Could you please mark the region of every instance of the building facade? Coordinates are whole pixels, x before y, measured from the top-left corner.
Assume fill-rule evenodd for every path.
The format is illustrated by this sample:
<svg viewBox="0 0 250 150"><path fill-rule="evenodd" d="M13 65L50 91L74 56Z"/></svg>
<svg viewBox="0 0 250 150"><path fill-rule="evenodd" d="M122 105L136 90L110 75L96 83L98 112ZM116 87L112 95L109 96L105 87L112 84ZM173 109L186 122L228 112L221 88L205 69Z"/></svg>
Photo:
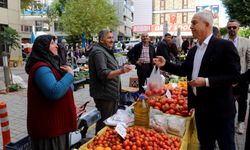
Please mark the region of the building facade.
<svg viewBox="0 0 250 150"><path fill-rule="evenodd" d="M181 36L191 36L190 24L192 17L196 11L195 0L136 0L134 5L135 9L135 23L133 28L133 32L148 32L150 36L158 37L162 36L165 32L168 32L176 36L181 33ZM142 7L145 3L145 1L147 1L146 3L147 7ZM146 21L142 22L141 20L145 20L143 18L144 16ZM151 20L149 17L150 15L152 18Z"/></svg>
<svg viewBox="0 0 250 150"><path fill-rule="evenodd" d="M20 22L20 1L18 0L0 0L0 32L3 31L3 27L8 27L8 26L14 29L18 32L20 33L21 29ZM20 49L16 50L12 50L11 48L11 51L10 60L19 60L21 57L21 51ZM2 53L3 49L4 46L0 44L0 54Z"/></svg>
<svg viewBox="0 0 250 150"><path fill-rule="evenodd" d="M132 37L132 31L133 13L133 7L132 9L133 4L133 0L113 0L113 4L116 9L116 13L119 21L119 25L117 29L117 31L115 31L115 36L118 38L114 40L117 40L121 41L128 40Z"/></svg>

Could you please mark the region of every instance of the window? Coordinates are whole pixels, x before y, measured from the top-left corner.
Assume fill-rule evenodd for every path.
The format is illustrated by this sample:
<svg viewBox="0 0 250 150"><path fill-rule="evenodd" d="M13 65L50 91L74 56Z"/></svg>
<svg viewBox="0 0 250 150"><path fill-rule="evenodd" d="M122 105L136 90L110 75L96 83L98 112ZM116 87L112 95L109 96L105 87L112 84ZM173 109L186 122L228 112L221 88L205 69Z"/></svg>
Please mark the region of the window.
<svg viewBox="0 0 250 150"><path fill-rule="evenodd" d="M50 30L49 26L48 21L35 21L35 31L49 31Z"/></svg>
<svg viewBox="0 0 250 150"><path fill-rule="evenodd" d="M182 23L187 23L188 21L188 14L189 13L185 12L183 13L182 14Z"/></svg>
<svg viewBox="0 0 250 150"><path fill-rule="evenodd" d="M183 4L182 8L184 9L188 8L188 0L182 0L182 4Z"/></svg>
<svg viewBox="0 0 250 150"><path fill-rule="evenodd" d="M0 0L0 7L7 8L8 6L8 0Z"/></svg>
<svg viewBox="0 0 250 150"><path fill-rule="evenodd" d="M21 31L24 32L32 32L32 26L22 25L21 26Z"/></svg>
<svg viewBox="0 0 250 150"><path fill-rule="evenodd" d="M4 31L4 27L8 27L8 25L2 24L0 24L0 32L3 32ZM5 48L3 43L0 43L0 55L1 53Z"/></svg>
<svg viewBox="0 0 250 150"><path fill-rule="evenodd" d="M165 0L161 0L160 3L160 10L165 10Z"/></svg>
<svg viewBox="0 0 250 150"><path fill-rule="evenodd" d="M160 24L164 24L165 22L165 14L160 14Z"/></svg>

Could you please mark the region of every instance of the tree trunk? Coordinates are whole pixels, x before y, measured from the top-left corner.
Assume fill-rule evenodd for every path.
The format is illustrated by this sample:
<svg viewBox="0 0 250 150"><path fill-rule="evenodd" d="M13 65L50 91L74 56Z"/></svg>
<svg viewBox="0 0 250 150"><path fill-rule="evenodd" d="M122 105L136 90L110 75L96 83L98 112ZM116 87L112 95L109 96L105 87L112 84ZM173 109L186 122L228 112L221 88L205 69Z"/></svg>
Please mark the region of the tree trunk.
<svg viewBox="0 0 250 150"><path fill-rule="evenodd" d="M7 51L6 53L7 47L5 43L5 49L2 54L3 64L4 77L5 81L6 90L8 91L10 83L10 73L8 63L8 56Z"/></svg>

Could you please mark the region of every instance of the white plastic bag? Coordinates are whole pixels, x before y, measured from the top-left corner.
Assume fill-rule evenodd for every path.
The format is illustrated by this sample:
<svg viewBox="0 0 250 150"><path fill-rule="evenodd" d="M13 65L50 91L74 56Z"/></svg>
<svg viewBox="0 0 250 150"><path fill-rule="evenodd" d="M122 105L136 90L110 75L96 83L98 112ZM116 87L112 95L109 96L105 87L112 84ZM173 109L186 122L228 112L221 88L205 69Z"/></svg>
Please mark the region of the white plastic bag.
<svg viewBox="0 0 250 150"><path fill-rule="evenodd" d="M183 137L185 132L186 126L186 118L182 117L181 117L174 115L165 114L156 109L151 109L150 114L150 127L154 129L159 132L167 133L175 135L181 137Z"/></svg>
<svg viewBox="0 0 250 150"><path fill-rule="evenodd" d="M149 78L147 78L147 90L149 90L153 92L155 94L156 94L160 95L161 93L162 85L163 87L162 77L160 73L160 69L155 66L154 67Z"/></svg>
<svg viewBox="0 0 250 150"><path fill-rule="evenodd" d="M173 134L180 137L183 137L185 131L186 119L187 118L180 117L173 115L168 115L167 124L168 127L166 131L171 134Z"/></svg>
<svg viewBox="0 0 250 150"><path fill-rule="evenodd" d="M27 88L27 85L21 77L13 74L12 76L13 80L13 84L17 84L21 86L20 87L24 89L25 88Z"/></svg>

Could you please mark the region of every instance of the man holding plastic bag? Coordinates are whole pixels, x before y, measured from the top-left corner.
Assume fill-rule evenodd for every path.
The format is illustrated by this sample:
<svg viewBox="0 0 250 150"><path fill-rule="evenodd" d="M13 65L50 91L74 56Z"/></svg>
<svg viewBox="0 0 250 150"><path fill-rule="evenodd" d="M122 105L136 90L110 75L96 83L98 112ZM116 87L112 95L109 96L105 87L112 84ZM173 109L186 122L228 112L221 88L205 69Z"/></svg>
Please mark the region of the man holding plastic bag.
<svg viewBox="0 0 250 150"><path fill-rule="evenodd" d="M198 12L193 17L191 23L191 28L193 35L193 37L198 39L199 43L189 51L187 58L181 65L177 65L166 62L164 58L160 56L154 60L157 66L166 71L182 76L187 76L189 82L188 89L188 104L189 108L195 108L195 117L199 142L200 142L200 150L213 150L215 145L215 141L217 141L220 149L223 150L235 150L234 129L235 105L232 92L232 85L236 83L240 76L240 58L234 45L228 41L214 37L212 33L213 18L211 12Z"/></svg>
<svg viewBox="0 0 250 150"><path fill-rule="evenodd" d="M127 53L129 60L132 64L136 65L137 72L139 84L139 93L143 93L145 91L143 88L144 85L146 80L150 75L153 68L153 58L156 56L155 49L151 43L150 44L150 39L147 33L143 33L141 37L141 42L137 44Z"/></svg>

